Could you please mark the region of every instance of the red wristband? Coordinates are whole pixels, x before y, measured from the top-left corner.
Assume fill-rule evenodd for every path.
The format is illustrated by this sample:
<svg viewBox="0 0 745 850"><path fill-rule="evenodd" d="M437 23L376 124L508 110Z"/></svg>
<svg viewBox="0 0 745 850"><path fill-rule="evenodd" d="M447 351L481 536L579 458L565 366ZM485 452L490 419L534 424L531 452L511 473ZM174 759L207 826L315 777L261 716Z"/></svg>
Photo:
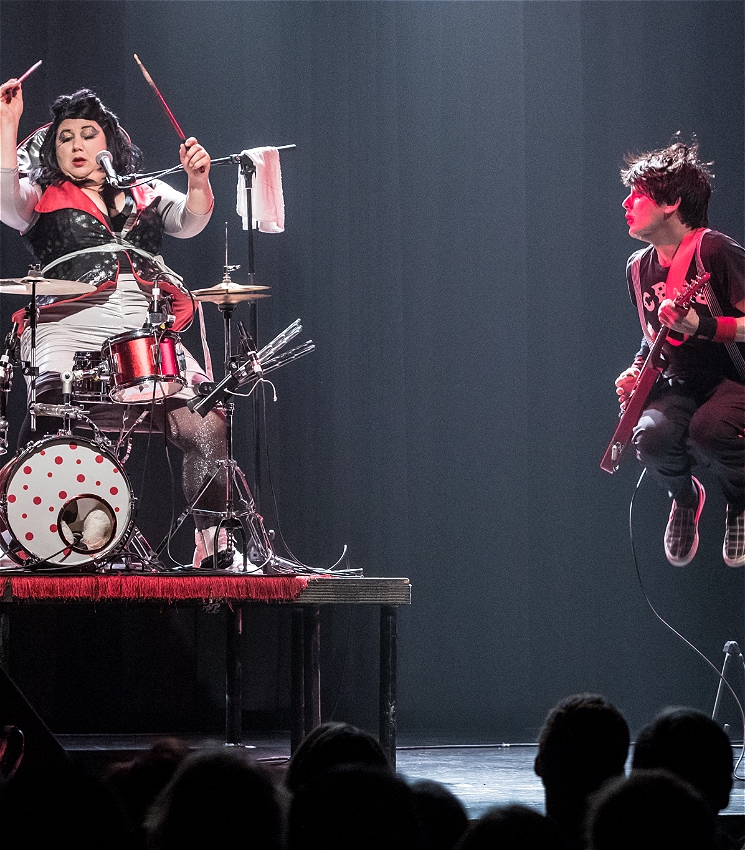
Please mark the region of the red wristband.
<svg viewBox="0 0 745 850"><path fill-rule="evenodd" d="M713 342L724 343L728 343L735 342L737 333L737 320L733 317L724 316L716 318L717 326L716 331L713 337Z"/></svg>

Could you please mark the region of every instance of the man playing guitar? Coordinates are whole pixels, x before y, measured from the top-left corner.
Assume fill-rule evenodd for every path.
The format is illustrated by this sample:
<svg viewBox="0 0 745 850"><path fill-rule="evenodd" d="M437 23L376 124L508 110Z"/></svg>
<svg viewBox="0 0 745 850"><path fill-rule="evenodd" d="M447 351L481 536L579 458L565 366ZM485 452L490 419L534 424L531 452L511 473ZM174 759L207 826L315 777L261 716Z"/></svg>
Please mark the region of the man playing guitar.
<svg viewBox="0 0 745 850"><path fill-rule="evenodd" d="M706 163L699 161L697 142L687 145L677 140L667 148L627 158L620 177L630 191L623 203L630 236L649 244L629 257L626 274L632 300L638 310L645 337L632 365L615 380L621 406L626 406L657 333L664 328L667 335L661 351L661 373L631 436L640 460L673 500L664 540L666 557L675 567L690 564L698 547L698 523L705 500L705 489L690 471L695 462L707 467L722 487L727 503L723 557L727 566L745 566L745 250L728 236L707 228L712 175ZM675 300L690 279L707 279L687 307L676 306Z"/></svg>

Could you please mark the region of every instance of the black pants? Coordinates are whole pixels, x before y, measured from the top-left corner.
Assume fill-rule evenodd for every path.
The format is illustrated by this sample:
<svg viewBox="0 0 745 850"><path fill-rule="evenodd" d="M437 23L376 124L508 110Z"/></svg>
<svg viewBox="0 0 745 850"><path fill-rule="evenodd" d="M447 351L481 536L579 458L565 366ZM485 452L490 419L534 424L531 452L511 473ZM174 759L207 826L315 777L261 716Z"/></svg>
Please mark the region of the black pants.
<svg viewBox="0 0 745 850"><path fill-rule="evenodd" d="M737 512L745 510L745 385L726 379L718 381L686 381L668 380L655 389L651 402L642 415L634 431L633 439L639 458L654 478L682 505L690 505L692 496L691 470L695 462L708 466L721 485L726 500Z"/></svg>

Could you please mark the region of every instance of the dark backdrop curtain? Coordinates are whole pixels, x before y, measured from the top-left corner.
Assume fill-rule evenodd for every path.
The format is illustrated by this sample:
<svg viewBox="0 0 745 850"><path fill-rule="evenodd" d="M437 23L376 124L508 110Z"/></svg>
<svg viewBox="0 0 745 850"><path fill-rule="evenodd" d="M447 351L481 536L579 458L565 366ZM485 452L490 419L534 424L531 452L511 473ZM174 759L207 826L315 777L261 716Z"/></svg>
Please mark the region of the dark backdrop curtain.
<svg viewBox="0 0 745 850"><path fill-rule="evenodd" d="M316 566L331 564L347 543L351 561L370 575L411 577L415 604L400 615L399 729L402 735L532 741L549 706L569 692L598 690L618 704L636 729L669 702L711 709L717 682L708 669L651 614L640 591L628 545L627 508L639 472L631 456L613 479L597 467L617 417L613 380L634 355L641 334L625 288L624 259L637 245L626 236L618 171L625 152L665 145L676 130L698 134L703 156L716 162L712 225L743 239L743 7L741 2L18 2L4 0L0 6L0 63L4 80L43 57L45 65L25 84L24 132L43 124L54 95L87 85L97 90L145 152L148 169L177 163L177 140L133 60L138 53L182 125L218 156L263 144L297 144L281 156L288 223L284 235L256 237L257 281L273 288L258 310L261 343L299 316L318 350L273 375L279 401L267 403L266 434L272 468L263 477L262 510L300 558ZM23 612L14 633L12 671L55 731L206 730L221 715L220 621L178 612ZM683 572L669 567L661 550L667 498L645 482L637 500L634 534L646 590L663 615L718 664L725 640L742 639L742 572L727 571L721 560L724 503L711 487L697 560ZM375 726L376 616L367 610L324 612L325 715ZM246 239L235 214L236 173L215 168L216 214L200 238L165 245L165 258L195 289L216 284L222 278L224 222L228 222L231 262L246 263ZM261 613L251 620L246 641L248 722L281 722L286 708L286 622ZM147 533L157 540L169 525L162 494L168 471L159 448L131 472ZM16 234L1 228L0 275L21 275L27 261ZM252 472L250 408L239 403L237 450L242 466ZM222 359L221 316L206 306L212 356ZM20 377L11 397L16 422L23 406ZM18 299L1 298L4 326ZM64 686L72 670L80 687ZM176 547L190 552L186 534Z"/></svg>

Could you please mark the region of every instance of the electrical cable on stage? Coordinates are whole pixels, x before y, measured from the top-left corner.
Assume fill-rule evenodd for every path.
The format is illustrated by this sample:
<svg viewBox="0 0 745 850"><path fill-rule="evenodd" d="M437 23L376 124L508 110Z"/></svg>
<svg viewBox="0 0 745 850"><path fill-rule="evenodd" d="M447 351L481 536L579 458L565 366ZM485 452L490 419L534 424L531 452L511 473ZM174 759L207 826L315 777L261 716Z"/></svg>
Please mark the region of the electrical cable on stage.
<svg viewBox="0 0 745 850"><path fill-rule="evenodd" d="M634 540L632 519L634 502L642 481L647 471L645 466L638 480L629 505L629 536L635 570L640 588L647 604L657 619L677 637L700 657L715 673L720 683L725 685L732 695L738 707L743 731L743 740L740 754L733 768L733 775L736 779L745 780L745 775L738 775L737 771L745 755L745 711L741 702L732 687L713 662L689 640L677 630L659 614L650 599L644 586L637 558Z"/></svg>

